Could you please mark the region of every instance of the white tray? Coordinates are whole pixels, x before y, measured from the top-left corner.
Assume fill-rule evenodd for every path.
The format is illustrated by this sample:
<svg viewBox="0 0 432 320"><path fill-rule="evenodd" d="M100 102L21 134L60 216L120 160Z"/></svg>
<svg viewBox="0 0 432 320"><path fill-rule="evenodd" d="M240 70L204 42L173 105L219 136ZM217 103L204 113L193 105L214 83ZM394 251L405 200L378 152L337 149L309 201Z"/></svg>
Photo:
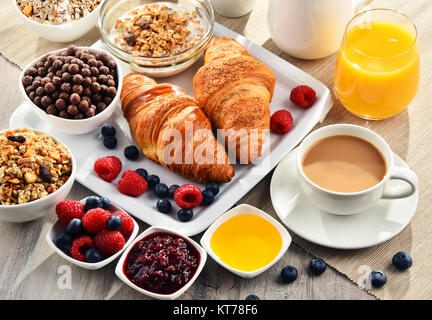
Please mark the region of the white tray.
<svg viewBox="0 0 432 320"><path fill-rule="evenodd" d="M214 32L216 36L226 36L234 38L243 44L252 55L266 64L272 69L276 76L276 86L271 108L271 114L280 109L287 109L292 113L294 120L293 129L285 135L270 134L263 148L263 155L258 163L251 166L234 165L235 171L235 178L229 183L221 186L221 190L213 204L207 207L200 206L194 210L194 217L191 221L184 223L179 221L176 216L178 208L172 200L173 209L170 215L163 214L157 211L156 206L157 199L152 191L146 192L142 197L135 198L124 195L117 191L116 185L119 178L111 183L105 182L96 175L93 170L93 165L96 159L104 156L115 155L123 161L123 170L141 168L145 168L149 173L158 175L163 183L168 185L175 184L180 185L191 182L169 171L163 167L142 156L136 161L128 161L123 154L124 147L135 143L131 137L128 124L122 115L121 108L117 108L110 122L117 128L118 147L112 151L104 147L101 139L99 129L83 135L73 135L65 134L42 122L26 103L21 104L14 112L10 119L9 126L13 128L25 126L45 131L59 138L71 149L77 161L79 168L77 173L76 180L99 195L107 197L114 203L126 210L139 219L151 225L158 225L173 229L187 236L198 234L204 230L223 213L230 208L268 173L272 170L287 153L294 148L317 123L324 118L330 106L330 93L326 86L311 76L282 59L238 34L216 23ZM317 94L317 99L314 105L307 110L294 106L290 101L289 96L292 88L303 83L313 88ZM162 80L180 86L193 96L192 83L193 76L202 64L202 59L183 73ZM121 64L124 74L132 72L126 64ZM99 40L93 46L103 48L103 44ZM197 184L201 189L205 186Z"/></svg>

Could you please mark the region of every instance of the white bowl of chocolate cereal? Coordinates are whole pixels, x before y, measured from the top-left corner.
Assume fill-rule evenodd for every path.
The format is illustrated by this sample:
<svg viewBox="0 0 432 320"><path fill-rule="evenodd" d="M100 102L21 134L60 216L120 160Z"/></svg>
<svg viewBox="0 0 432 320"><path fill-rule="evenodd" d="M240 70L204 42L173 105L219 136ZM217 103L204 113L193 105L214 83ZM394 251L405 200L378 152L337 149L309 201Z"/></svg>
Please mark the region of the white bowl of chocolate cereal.
<svg viewBox="0 0 432 320"><path fill-rule="evenodd" d="M96 25L101 5L106 0L70 0L66 1L60 0L52 0L48 1L40 0L9 0L14 2L14 6L18 14L29 28L38 35L47 40L57 42L68 42L76 40L80 38L91 30Z"/></svg>
<svg viewBox="0 0 432 320"><path fill-rule="evenodd" d="M70 150L59 140L41 131L28 128L19 128L17 129L7 129L0 132L0 220L12 222L26 222L42 217L55 207L57 203L65 199L72 187L76 173L76 162Z"/></svg>

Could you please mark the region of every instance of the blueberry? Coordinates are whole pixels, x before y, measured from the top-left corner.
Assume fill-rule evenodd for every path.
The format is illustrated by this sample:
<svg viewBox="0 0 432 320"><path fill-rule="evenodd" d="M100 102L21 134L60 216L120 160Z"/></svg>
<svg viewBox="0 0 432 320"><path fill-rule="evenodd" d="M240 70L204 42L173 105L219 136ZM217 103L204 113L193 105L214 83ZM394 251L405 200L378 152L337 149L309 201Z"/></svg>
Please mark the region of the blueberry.
<svg viewBox="0 0 432 320"><path fill-rule="evenodd" d="M320 275L326 270L327 266L327 265L322 259L318 258L315 258L311 260L309 265L309 269L312 274L317 276Z"/></svg>
<svg viewBox="0 0 432 320"><path fill-rule="evenodd" d="M113 126L109 125L104 125L101 130L101 133L103 137L114 136L116 135L116 130Z"/></svg>
<svg viewBox="0 0 432 320"><path fill-rule="evenodd" d="M387 281L387 277L384 272L377 270L375 270L371 272L370 276L370 280L373 287L378 288L383 286Z"/></svg>
<svg viewBox="0 0 432 320"><path fill-rule="evenodd" d="M148 174L147 170L146 170L142 168L139 168L134 171L139 174L142 177L147 180Z"/></svg>
<svg viewBox="0 0 432 320"><path fill-rule="evenodd" d="M64 250L66 251L73 240L73 238L70 234L66 232L62 232L55 237L54 242L56 246L62 250Z"/></svg>
<svg viewBox="0 0 432 320"><path fill-rule="evenodd" d="M158 183L154 188L154 194L159 198L164 199L162 198L167 198L169 193L169 190L167 185L163 183Z"/></svg>
<svg viewBox="0 0 432 320"><path fill-rule="evenodd" d="M96 263L101 261L102 259L102 255L100 251L98 249L94 248L89 248L91 249L87 250L85 255L87 262L92 263Z"/></svg>
<svg viewBox="0 0 432 320"><path fill-rule="evenodd" d="M214 182L211 182L206 185L206 189L211 190L215 196L218 194L220 189L219 190L219 186L218 184Z"/></svg>
<svg viewBox="0 0 432 320"><path fill-rule="evenodd" d="M285 266L281 271L281 276L282 280L286 283L291 283L295 281L297 279L298 275L298 271L295 267L291 266Z"/></svg>
<svg viewBox="0 0 432 320"><path fill-rule="evenodd" d="M406 270L412 266L413 262L413 260L411 256L406 252L398 252L393 256L392 263L397 269L402 271Z"/></svg>
<svg viewBox="0 0 432 320"><path fill-rule="evenodd" d="M139 155L139 151L137 147L133 145L129 145L131 146L127 146L124 150L124 154L127 159L131 160L135 160L137 159Z"/></svg>
<svg viewBox="0 0 432 320"><path fill-rule="evenodd" d="M106 136L108 137L104 137L103 142L104 146L109 149L113 149L115 148L117 144L117 140L115 136Z"/></svg>
<svg viewBox="0 0 432 320"><path fill-rule="evenodd" d="M260 299L257 295L252 294L248 295L245 299L246 300L260 300Z"/></svg>
<svg viewBox="0 0 432 320"><path fill-rule="evenodd" d="M109 230L113 230L111 231L117 230L121 227L122 223L122 219L121 218L119 215L111 215L106 222L106 228Z"/></svg>
<svg viewBox="0 0 432 320"><path fill-rule="evenodd" d="M180 209L177 213L177 216L180 221L185 222L190 221L192 219L193 215L193 211L191 209L187 209L183 208L184 209Z"/></svg>
<svg viewBox="0 0 432 320"><path fill-rule="evenodd" d="M148 187L151 188L152 188L161 182L160 181L160 180L158 176L156 175L149 175L147 178Z"/></svg>
<svg viewBox="0 0 432 320"><path fill-rule="evenodd" d="M85 212L86 212L91 209L96 208L102 208L102 204L103 206L101 199L97 196L89 196L86 200L84 208Z"/></svg>
<svg viewBox="0 0 432 320"><path fill-rule="evenodd" d="M101 197L100 200L101 204L103 209L107 210L109 209L111 204L109 199L104 197Z"/></svg>
<svg viewBox="0 0 432 320"><path fill-rule="evenodd" d="M176 190L181 186L175 184L173 186L172 184L169 188L169 198L172 199L174 198L174 194Z"/></svg>
<svg viewBox="0 0 432 320"><path fill-rule="evenodd" d="M73 236L75 236L80 235L83 231L83 225L81 220L77 218L73 218L69 223L66 228L66 232Z"/></svg>
<svg viewBox="0 0 432 320"><path fill-rule="evenodd" d="M168 214L171 210L172 208L171 202L169 200L165 199L162 199L158 200L156 205L159 212Z"/></svg>
<svg viewBox="0 0 432 320"><path fill-rule="evenodd" d="M202 191L203 201L202 199L202 204L207 205L209 205L214 201L215 197L214 192L209 189L204 189L206 190Z"/></svg>

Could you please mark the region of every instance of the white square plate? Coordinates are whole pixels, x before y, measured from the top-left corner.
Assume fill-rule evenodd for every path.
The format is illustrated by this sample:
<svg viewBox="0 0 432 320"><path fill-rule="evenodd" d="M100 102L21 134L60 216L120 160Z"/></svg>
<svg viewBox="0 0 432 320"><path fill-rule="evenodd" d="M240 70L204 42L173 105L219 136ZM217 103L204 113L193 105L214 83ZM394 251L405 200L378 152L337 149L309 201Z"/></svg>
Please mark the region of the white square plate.
<svg viewBox="0 0 432 320"><path fill-rule="evenodd" d="M149 173L158 175L161 181L169 186L173 184L183 185L192 182L169 171L163 167L142 156L136 161L129 161L124 157L123 152L124 147L135 143L131 137L127 121L123 118L120 106L116 109L109 123L116 127L118 143L117 148L113 150L109 150L104 147L101 139L99 129L83 135L71 135L62 133L47 124L42 122L26 103L19 106L12 115L9 123L11 128L26 126L44 131L57 137L71 149L78 163L78 168L76 180L93 191L112 200L137 218L151 225L160 225L177 231L188 236L194 235L203 231L222 214L230 208L278 164L281 159L298 144L327 113L330 106L330 93L327 87L316 79L296 67L242 36L216 23L215 28L215 36L225 36L234 38L244 45L249 53L269 66L275 74L277 80L273 100L271 104L271 114L280 109L285 109L290 111L294 119L293 127L289 133L282 135L270 133L263 148L263 154L257 163L250 166L234 165L235 176L231 182L221 186L221 190L213 204L207 207L200 206L194 210L194 216L191 221L184 223L177 219L176 213L179 209L172 200L173 208L171 214L163 214L157 211L156 206L157 199L152 192L146 192L143 196L136 198L129 197L118 192L116 186L119 178L111 183L105 182L96 175L93 170L93 164L97 158L112 155L119 157L123 163L123 170L141 168L145 168ZM307 85L313 88L317 94L317 99L314 105L307 109L294 106L290 101L290 90L299 85ZM192 79L198 68L202 66L202 59L189 69L175 76L158 80L175 84L183 88L189 94L193 95L192 84ZM122 63L123 73L125 75L131 72L128 66ZM99 40L93 47L103 48L103 44ZM203 189L203 184L195 184Z"/></svg>

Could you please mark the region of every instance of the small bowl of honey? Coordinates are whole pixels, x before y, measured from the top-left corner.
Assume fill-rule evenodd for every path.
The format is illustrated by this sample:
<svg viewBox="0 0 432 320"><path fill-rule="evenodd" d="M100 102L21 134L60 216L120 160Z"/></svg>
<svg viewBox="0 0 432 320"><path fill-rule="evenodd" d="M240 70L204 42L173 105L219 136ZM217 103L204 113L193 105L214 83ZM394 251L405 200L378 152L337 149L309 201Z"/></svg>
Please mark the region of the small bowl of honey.
<svg viewBox="0 0 432 320"><path fill-rule="evenodd" d="M287 231L279 222L263 211L257 208L247 204L241 204L228 211L216 220L207 230L202 237L200 243L207 252L215 261L228 270L244 278L252 278L267 270L279 260L287 250L291 243L291 237Z"/></svg>

